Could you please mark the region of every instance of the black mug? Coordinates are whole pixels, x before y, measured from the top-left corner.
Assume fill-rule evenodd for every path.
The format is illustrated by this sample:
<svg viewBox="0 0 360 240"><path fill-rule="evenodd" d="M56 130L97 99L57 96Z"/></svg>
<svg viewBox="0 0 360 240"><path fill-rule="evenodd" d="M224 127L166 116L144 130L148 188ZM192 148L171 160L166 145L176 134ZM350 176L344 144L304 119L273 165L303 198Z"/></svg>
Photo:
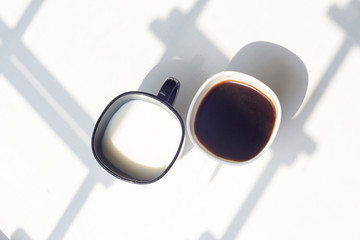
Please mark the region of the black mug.
<svg viewBox="0 0 360 240"><path fill-rule="evenodd" d="M110 102L100 116L95 126L92 138L92 147L93 153L99 164L112 175L118 178L129 182L141 184L150 183L154 182L160 179L167 173L174 163L181 155L184 140L185 132L184 124L180 116L172 106L175 100L180 87L180 82L174 78L168 78L161 87L157 95L150 94L145 92L137 91L126 92L118 96Z"/></svg>

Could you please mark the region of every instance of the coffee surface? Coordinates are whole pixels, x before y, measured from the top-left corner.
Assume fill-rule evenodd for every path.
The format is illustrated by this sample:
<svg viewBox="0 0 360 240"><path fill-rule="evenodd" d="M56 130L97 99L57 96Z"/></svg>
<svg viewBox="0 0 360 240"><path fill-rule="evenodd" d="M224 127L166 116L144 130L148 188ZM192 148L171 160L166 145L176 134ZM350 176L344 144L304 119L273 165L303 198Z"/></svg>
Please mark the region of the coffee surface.
<svg viewBox="0 0 360 240"><path fill-rule="evenodd" d="M267 143L273 131L276 115L276 111L273 104L270 99L257 89L235 81L227 80L213 86L201 102L196 115L194 125L195 134L201 144L209 151L215 155L230 161L237 162L249 160L261 152Z"/></svg>

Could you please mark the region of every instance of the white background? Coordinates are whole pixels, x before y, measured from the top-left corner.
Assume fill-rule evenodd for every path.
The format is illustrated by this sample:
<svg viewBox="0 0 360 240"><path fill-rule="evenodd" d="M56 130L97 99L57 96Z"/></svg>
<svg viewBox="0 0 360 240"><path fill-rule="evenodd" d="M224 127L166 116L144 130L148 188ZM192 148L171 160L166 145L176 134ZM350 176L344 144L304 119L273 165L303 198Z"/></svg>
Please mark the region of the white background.
<svg viewBox="0 0 360 240"><path fill-rule="evenodd" d="M253 239L360 239L360 125L360 102L358 97L360 84L360 0L332 1L201 0L105 1L0 0L0 239L180 239L184 240ZM120 93L138 89L156 94L166 77L175 76L182 82L180 93L174 106L184 119L192 97L201 84L211 75L224 70L237 70L253 75L268 84L279 96L284 113L279 133L271 149L255 163L239 167L225 165L220 168L187 141L183 156L163 179L151 185L135 185L115 179L97 164L91 153L90 140L94 124L108 102Z"/></svg>

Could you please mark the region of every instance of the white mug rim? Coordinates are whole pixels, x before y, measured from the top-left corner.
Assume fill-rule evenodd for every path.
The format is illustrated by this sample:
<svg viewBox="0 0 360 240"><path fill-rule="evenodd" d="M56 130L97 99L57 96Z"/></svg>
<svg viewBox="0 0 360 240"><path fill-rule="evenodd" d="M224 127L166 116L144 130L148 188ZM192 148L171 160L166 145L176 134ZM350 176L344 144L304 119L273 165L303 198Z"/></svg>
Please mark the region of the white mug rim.
<svg viewBox="0 0 360 240"><path fill-rule="evenodd" d="M191 142L198 149L204 154L214 160L221 163L232 165L244 165L252 162L257 159L265 153L271 145L275 138L277 134L280 125L281 117L281 107L280 102L277 97L275 93L265 84L256 78L251 76L244 73L233 71L224 71L215 74L206 80L197 91L190 104L186 120L186 129ZM198 106L203 98L212 87L218 83L227 80L233 80L247 85L261 91L264 94L270 99L275 107L276 113L276 117L273 130L270 138L264 148L255 156L251 159L244 161L237 162L225 159L215 155L208 150L203 146L195 138L197 137L193 133L193 128L191 125L196 114Z"/></svg>

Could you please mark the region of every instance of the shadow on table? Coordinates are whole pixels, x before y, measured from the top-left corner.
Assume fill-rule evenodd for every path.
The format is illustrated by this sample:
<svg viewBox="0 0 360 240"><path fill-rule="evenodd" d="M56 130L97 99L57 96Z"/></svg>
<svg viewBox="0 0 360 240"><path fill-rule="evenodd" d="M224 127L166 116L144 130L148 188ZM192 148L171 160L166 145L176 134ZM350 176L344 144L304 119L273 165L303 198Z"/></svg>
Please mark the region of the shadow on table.
<svg viewBox="0 0 360 240"><path fill-rule="evenodd" d="M0 229L0 240L9 240L9 239Z"/></svg>
<svg viewBox="0 0 360 240"><path fill-rule="evenodd" d="M11 236L10 240L31 240L31 239L25 231L21 228L20 228L16 230Z"/></svg>
<svg viewBox="0 0 360 240"><path fill-rule="evenodd" d="M176 9L170 13L166 20L156 20L151 24L150 29L166 46L166 50L160 61L146 76L139 89L156 94L165 79L170 76L178 77L182 84L178 98L174 106L184 120L192 98L202 83L210 76L217 72L225 70L232 70L241 71L259 78L271 87L279 97L284 113L280 130L272 148L274 155L254 186L221 239L235 239L265 190L280 165L293 163L299 154L304 152L310 154L315 150L315 143L308 137L304 131L305 124L349 50L353 46L354 40L359 42L359 1L352 0L346 9L339 9L335 7L330 10L330 15L350 37L346 38L307 102L299 113L293 118L294 114L298 111L306 93L308 77L305 66L297 56L281 46L266 42L254 42L241 49L231 61L205 36L199 30L195 24L198 17L209 0L198 0L188 13L182 13ZM43 0L32 0L19 21L13 29L8 28L0 18L0 71L29 103L34 109L67 145L88 169L88 175L80 187L50 234L49 239L62 239L65 235L92 190L98 182L108 186L113 182L113 178L100 168L94 160L89 146L91 134L94 122L76 101L22 42L21 38L42 4ZM13 234L12 239L29 238L23 230L19 229ZM193 147L188 140L185 146L184 155ZM210 233L206 231L200 239L213 239Z"/></svg>

